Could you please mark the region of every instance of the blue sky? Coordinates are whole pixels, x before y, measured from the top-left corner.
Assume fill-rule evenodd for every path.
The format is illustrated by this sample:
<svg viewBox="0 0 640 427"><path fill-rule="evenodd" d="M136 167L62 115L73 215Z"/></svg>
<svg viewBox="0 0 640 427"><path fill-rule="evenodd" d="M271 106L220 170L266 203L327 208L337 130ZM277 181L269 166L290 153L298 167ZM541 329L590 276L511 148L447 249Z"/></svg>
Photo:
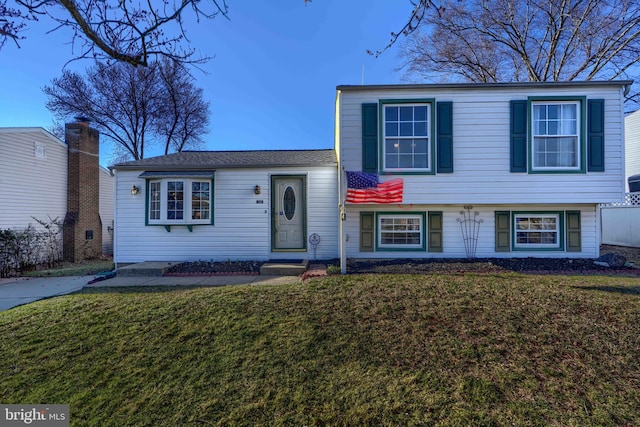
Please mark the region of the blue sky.
<svg viewBox="0 0 640 427"><path fill-rule="evenodd" d="M411 11L410 1L358 0L315 0L307 4L302 0L251 1L228 0L230 21L221 17L188 25L188 34L194 47L204 56L214 57L210 62L193 72L210 105L211 115L210 133L204 137L207 150L284 149L329 148L333 146L334 104L336 85L348 84L366 84L389 84L402 82L402 73L394 70L399 64L397 45L376 59L365 51L381 49L388 43L390 32L399 30L405 23ZM73 56L70 32L65 28L46 35L55 25L50 21L43 19L30 27L19 50L9 41L0 52L0 127L50 126L54 119L44 105L47 100L40 89L60 74L62 68ZM74 61L66 67L79 71L90 65L90 61ZM110 148L104 145L101 149L101 164L109 164Z"/></svg>

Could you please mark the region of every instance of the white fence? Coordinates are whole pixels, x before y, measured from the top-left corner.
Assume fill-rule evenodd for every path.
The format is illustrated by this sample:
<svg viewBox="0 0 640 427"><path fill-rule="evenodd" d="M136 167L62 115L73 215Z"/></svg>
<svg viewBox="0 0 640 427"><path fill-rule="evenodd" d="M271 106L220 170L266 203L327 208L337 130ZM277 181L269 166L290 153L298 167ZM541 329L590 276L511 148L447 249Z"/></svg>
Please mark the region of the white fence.
<svg viewBox="0 0 640 427"><path fill-rule="evenodd" d="M640 191L633 193L627 193L624 202L601 205L601 243L621 246L640 247Z"/></svg>

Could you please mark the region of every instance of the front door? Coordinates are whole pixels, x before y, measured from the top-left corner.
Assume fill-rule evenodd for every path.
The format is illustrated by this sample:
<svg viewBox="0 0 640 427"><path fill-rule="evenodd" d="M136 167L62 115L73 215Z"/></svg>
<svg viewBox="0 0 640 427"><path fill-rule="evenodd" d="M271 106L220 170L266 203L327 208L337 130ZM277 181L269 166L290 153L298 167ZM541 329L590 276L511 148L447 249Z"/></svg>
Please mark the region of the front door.
<svg viewBox="0 0 640 427"><path fill-rule="evenodd" d="M273 198L272 202L273 212L272 233L274 250L305 250L305 223L306 219L305 182L305 177L299 176L274 176L272 179Z"/></svg>

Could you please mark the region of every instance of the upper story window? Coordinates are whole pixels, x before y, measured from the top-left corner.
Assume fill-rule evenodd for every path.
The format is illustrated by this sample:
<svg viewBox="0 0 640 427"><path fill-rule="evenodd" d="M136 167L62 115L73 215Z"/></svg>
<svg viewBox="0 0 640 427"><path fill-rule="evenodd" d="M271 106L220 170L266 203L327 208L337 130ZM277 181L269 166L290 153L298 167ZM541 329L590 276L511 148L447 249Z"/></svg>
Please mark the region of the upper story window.
<svg viewBox="0 0 640 427"><path fill-rule="evenodd" d="M576 101L536 101L532 104L532 138L531 142L532 164L532 170L542 171L565 170L580 170L581 149L580 120L580 103Z"/></svg>
<svg viewBox="0 0 640 427"><path fill-rule="evenodd" d="M402 103L398 104L384 103L382 117L383 123L383 142L382 147L383 171L404 171L429 172L431 168L431 125L430 121L431 113L431 103Z"/></svg>
<svg viewBox="0 0 640 427"><path fill-rule="evenodd" d="M212 179L192 178L181 178L149 179L147 187L147 223L162 225L183 224L187 225L194 224L212 224Z"/></svg>

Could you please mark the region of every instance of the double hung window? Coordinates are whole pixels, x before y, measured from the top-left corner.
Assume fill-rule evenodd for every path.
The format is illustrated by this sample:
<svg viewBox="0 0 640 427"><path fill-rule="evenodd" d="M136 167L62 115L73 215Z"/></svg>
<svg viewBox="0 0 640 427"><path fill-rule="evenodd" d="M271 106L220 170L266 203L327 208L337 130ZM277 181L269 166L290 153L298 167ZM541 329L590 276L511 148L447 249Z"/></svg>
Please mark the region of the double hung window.
<svg viewBox="0 0 640 427"><path fill-rule="evenodd" d="M576 170L581 170L581 114L580 101L534 101L531 105L532 123L531 153L532 171Z"/></svg>
<svg viewBox="0 0 640 427"><path fill-rule="evenodd" d="M382 168L386 171L404 171L429 172L431 168L431 103L402 103L400 104L383 104L383 158L384 164Z"/></svg>

